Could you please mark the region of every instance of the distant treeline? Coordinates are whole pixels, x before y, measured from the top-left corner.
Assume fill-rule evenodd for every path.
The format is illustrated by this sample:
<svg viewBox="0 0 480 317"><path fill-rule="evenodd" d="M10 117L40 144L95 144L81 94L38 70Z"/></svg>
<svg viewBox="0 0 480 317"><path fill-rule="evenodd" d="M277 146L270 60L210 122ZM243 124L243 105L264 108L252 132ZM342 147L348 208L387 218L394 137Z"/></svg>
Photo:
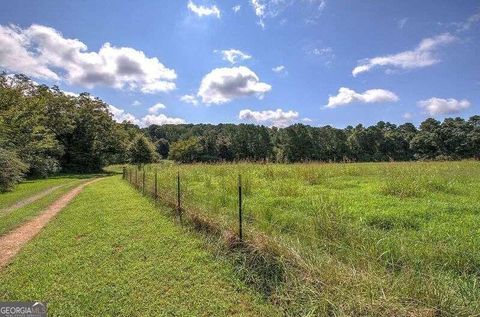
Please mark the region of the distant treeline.
<svg viewBox="0 0 480 317"><path fill-rule="evenodd" d="M211 125L205 124L166 125L162 126L152 125L145 129L148 135L157 146L158 152L161 156L184 162L234 161L241 160L281 162L298 162L313 161L336 162L346 161L351 162L429 160L451 160L473 158L480 159L480 116L474 116L467 120L460 118L449 118L441 122L430 118L421 123L418 129L410 122L398 126L387 122L378 122L375 126L365 127L361 125L339 129L329 126L319 127L297 124L284 128L272 128L261 126L242 124L238 125L228 124Z"/></svg>
<svg viewBox="0 0 480 317"><path fill-rule="evenodd" d="M318 127L297 124L284 128L267 127L248 124L195 124L152 126L143 129L128 122L118 123L114 121L106 103L86 93L77 96L65 93L56 87L39 86L24 75L11 76L4 73L0 75L0 190L7 189L24 176L43 177L60 171L71 172L96 172L106 165L116 163L126 163L141 164L168 158L181 162L252 161L287 162L322 161L328 162L353 161L357 162L374 161L390 161L480 158L480 116L474 116L467 120L460 118L446 119L442 122L431 119L425 120L418 129L409 123L398 126L389 123L381 122L369 127L358 126L339 129L328 126Z"/></svg>

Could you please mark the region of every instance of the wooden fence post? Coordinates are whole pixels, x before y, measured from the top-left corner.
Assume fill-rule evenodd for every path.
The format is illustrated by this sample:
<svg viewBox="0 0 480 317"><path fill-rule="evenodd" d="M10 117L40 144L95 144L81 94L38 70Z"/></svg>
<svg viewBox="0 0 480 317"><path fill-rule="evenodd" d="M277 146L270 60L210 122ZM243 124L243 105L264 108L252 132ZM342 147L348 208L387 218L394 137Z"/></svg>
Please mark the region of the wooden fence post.
<svg viewBox="0 0 480 317"><path fill-rule="evenodd" d="M145 195L145 169L143 168L142 183L142 194Z"/></svg>
<svg viewBox="0 0 480 317"><path fill-rule="evenodd" d="M126 168L124 165L122 171L123 171L122 175L122 179L125 180L126 178Z"/></svg>
<svg viewBox="0 0 480 317"><path fill-rule="evenodd" d="M238 207L239 227L239 237L240 241L243 241L243 237L242 218L242 194L242 183L241 176L239 173L238 178Z"/></svg>

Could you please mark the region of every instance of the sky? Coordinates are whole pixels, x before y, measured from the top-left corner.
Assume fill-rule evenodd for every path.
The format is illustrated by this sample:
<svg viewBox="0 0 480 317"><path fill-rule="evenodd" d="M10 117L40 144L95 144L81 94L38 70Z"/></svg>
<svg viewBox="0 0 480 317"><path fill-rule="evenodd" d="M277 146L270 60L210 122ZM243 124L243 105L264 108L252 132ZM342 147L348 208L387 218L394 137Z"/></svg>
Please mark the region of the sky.
<svg viewBox="0 0 480 317"><path fill-rule="evenodd" d="M480 0L381 0L247 0L67 1L17 1L2 1L0 13L0 69L9 73L24 73L39 83L58 86L66 92L76 94L86 91L106 102L117 121L128 120L141 126L172 123L251 123L283 127L297 122L318 126L331 125L337 127L360 124L371 125L381 120L396 123L411 122L417 125L426 118L469 117L480 113Z"/></svg>

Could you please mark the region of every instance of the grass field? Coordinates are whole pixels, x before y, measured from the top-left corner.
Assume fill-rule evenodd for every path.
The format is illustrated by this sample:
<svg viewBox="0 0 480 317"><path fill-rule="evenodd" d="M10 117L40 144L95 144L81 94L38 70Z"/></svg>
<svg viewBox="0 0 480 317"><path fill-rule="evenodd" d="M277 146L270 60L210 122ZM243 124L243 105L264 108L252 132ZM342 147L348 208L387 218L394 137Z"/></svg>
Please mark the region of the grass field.
<svg viewBox="0 0 480 317"><path fill-rule="evenodd" d="M153 189L153 170L158 169L158 184L160 199L175 201L176 175L180 171L182 194L182 203L185 209L204 215L224 228L236 230L237 190L237 175L241 174L243 179L246 238L253 241L263 234L268 238L265 245L275 245L277 264L281 266L267 295L290 315L317 315L472 316L480 313L480 199L480 163L472 161L459 162L266 165L255 164L187 165L150 165L146 167L146 183L148 191ZM137 172L137 181L141 185L141 172Z"/></svg>
<svg viewBox="0 0 480 317"><path fill-rule="evenodd" d="M94 175L70 175L68 176L60 176L47 179L29 180L20 184L11 192L0 194L0 235L4 234L39 214L43 210L62 195L77 185L83 180ZM16 208L15 204L31 197L40 194L51 189L47 194L38 199Z"/></svg>
<svg viewBox="0 0 480 317"><path fill-rule="evenodd" d="M187 231L176 224L148 200L140 195L116 175L90 185L23 249L11 265L0 271L0 300L29 300L36 299L48 302L49 316L275 316L279 313L274 307L265 303L261 297L243 284L228 261L217 259L205 249L205 242L196 233Z"/></svg>

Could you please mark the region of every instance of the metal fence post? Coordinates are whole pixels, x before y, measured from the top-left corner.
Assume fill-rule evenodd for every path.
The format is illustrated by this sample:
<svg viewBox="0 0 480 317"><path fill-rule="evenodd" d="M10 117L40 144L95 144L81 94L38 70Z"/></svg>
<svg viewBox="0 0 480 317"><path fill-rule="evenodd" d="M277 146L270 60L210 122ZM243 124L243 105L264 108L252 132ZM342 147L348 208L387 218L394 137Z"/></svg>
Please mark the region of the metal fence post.
<svg viewBox="0 0 480 317"><path fill-rule="evenodd" d="M138 188L138 166L135 170L135 187Z"/></svg>
<svg viewBox="0 0 480 317"><path fill-rule="evenodd" d="M154 184L154 199L156 203L158 199L158 198L157 177L157 169L155 169Z"/></svg>
<svg viewBox="0 0 480 317"><path fill-rule="evenodd" d="M180 174L178 170L177 175L177 212L181 223L182 223L182 219L181 204L181 200L180 183Z"/></svg>
<svg viewBox="0 0 480 317"><path fill-rule="evenodd" d="M238 178L238 207L239 227L239 237L240 241L243 241L243 237L242 218L242 212L243 214L242 207L242 183L241 176L239 173Z"/></svg>

